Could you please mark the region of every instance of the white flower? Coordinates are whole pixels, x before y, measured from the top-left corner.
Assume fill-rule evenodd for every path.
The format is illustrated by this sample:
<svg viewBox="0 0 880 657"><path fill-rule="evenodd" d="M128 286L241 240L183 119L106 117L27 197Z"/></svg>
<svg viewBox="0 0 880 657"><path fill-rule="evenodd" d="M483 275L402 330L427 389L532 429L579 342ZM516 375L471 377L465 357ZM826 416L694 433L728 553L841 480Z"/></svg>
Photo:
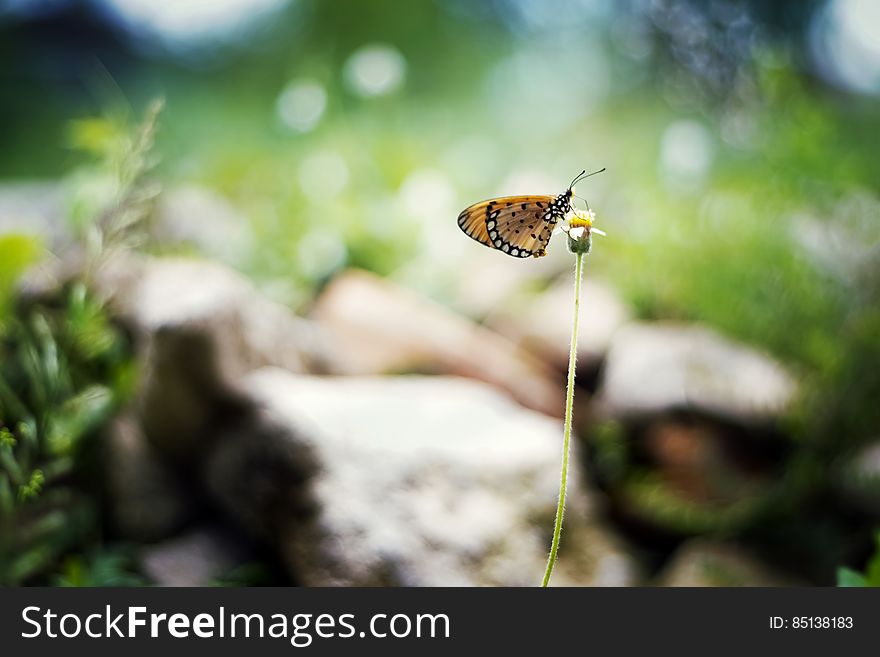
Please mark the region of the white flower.
<svg viewBox="0 0 880 657"><path fill-rule="evenodd" d="M605 236L604 232L594 227L593 222L595 218L595 213L591 210L583 211L574 209L571 218L561 226L562 230L567 234L569 251L573 253L590 253L592 242L592 234L594 233Z"/></svg>

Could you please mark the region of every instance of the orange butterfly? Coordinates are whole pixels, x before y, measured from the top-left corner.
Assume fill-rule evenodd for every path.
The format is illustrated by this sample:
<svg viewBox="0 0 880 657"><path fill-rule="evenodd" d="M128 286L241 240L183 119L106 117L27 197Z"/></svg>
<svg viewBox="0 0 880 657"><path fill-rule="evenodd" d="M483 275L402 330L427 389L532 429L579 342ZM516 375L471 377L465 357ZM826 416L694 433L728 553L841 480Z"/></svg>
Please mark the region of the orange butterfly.
<svg viewBox="0 0 880 657"><path fill-rule="evenodd" d="M604 168L589 174L584 170L574 179L565 191L557 196L541 195L529 195L502 197L476 203L463 210L458 218L458 226L471 238L489 247L519 258L546 256L546 248L557 222L573 210L571 200L574 194L574 185L581 180L604 171Z"/></svg>

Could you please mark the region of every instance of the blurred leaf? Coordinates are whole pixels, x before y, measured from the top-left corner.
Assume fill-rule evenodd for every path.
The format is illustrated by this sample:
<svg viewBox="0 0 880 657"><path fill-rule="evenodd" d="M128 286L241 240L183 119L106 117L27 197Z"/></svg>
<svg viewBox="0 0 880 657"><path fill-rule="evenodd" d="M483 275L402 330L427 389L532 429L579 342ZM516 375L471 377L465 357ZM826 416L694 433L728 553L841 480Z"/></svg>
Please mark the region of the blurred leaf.
<svg viewBox="0 0 880 657"><path fill-rule="evenodd" d="M35 469L31 474L28 482L19 488L19 500L24 501L37 497L42 489L45 480L43 472L39 469Z"/></svg>
<svg viewBox="0 0 880 657"><path fill-rule="evenodd" d="M97 156L105 157L111 154L120 140L124 136L124 132L117 123L106 117L91 117L70 121L68 129L68 141L70 146L90 153Z"/></svg>
<svg viewBox="0 0 880 657"><path fill-rule="evenodd" d="M62 328L70 340L77 357L85 361L102 357L118 345L119 337L117 330L112 326L102 306L98 300L88 294L85 285L77 282L72 288L69 298L66 320Z"/></svg>
<svg viewBox="0 0 880 657"><path fill-rule="evenodd" d="M10 449L14 448L17 443L16 439L12 433L8 428L4 427L0 427L0 449Z"/></svg>
<svg viewBox="0 0 880 657"><path fill-rule="evenodd" d="M260 563L246 563L235 567L227 573L212 580L208 586L227 587L260 586L266 586L272 584L272 578L266 566Z"/></svg>
<svg viewBox="0 0 880 657"><path fill-rule="evenodd" d="M839 567L837 573L837 580L838 586L845 587L880 587L880 530L875 535L875 552L869 560L867 564L864 574L845 567Z"/></svg>
<svg viewBox="0 0 880 657"><path fill-rule="evenodd" d="M42 245L39 239L29 235L11 234L0 235L0 332L2 332L5 321L10 309L11 298L14 286L22 273L32 264L36 261L42 250Z"/></svg>
<svg viewBox="0 0 880 657"><path fill-rule="evenodd" d="M9 479L8 475L2 471L0 471L0 517L11 517L12 513L14 509L15 501Z"/></svg>
<svg viewBox="0 0 880 657"><path fill-rule="evenodd" d="M847 568L842 567L837 570L837 585L841 587L864 587L868 586L866 579L862 574Z"/></svg>
<svg viewBox="0 0 880 657"><path fill-rule="evenodd" d="M876 548L874 554L868 563L865 574L866 580L869 586L880 587L880 532L875 533L875 542Z"/></svg>
<svg viewBox="0 0 880 657"><path fill-rule="evenodd" d="M620 423L613 421L606 421L597 427L591 436L590 445L595 454L594 458L597 471L607 481L614 482L618 481L626 474L630 459L629 439Z"/></svg>
<svg viewBox="0 0 880 657"><path fill-rule="evenodd" d="M47 446L54 455L67 454L84 435L94 430L109 417L114 405L114 398L110 389L102 385L91 385L63 403L52 416L47 429Z"/></svg>
<svg viewBox="0 0 880 657"><path fill-rule="evenodd" d="M141 225L148 215L158 192L158 185L148 183L145 178L157 163L153 148L159 113L164 101L158 100L149 104L139 125L132 125L128 112L117 116L76 120L71 124L70 137L72 143L95 156L96 160L82 167L67 178L69 217L77 236L86 248L90 261L96 263L108 252L118 246L138 247L145 239Z"/></svg>
<svg viewBox="0 0 880 657"><path fill-rule="evenodd" d="M129 371L130 355L118 330L109 321L102 307L82 286L74 285L67 296L62 290L57 301L28 306L26 318L13 317L0 348L0 406L3 410L0 456L0 584L44 582L63 556L100 532L97 500L76 482L80 479L88 480L91 461L88 438L94 436L119 403L120 395L113 386L125 379L119 373ZM112 581L112 577L95 577L94 581Z"/></svg>
<svg viewBox="0 0 880 657"><path fill-rule="evenodd" d="M53 586L70 587L105 587L128 586L144 586L144 580L135 570L133 562L128 549L123 546L116 546L109 549L101 549L92 551L86 554L71 555L64 560L61 570L52 580Z"/></svg>

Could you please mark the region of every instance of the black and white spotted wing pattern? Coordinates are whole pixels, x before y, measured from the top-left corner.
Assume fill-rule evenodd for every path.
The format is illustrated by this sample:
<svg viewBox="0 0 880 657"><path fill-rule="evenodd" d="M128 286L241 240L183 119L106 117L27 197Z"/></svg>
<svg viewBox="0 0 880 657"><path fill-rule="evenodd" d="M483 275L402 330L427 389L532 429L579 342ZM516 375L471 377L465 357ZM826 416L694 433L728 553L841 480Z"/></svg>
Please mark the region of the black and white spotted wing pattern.
<svg viewBox="0 0 880 657"><path fill-rule="evenodd" d="M546 254L545 250L556 224L572 209L570 202L573 191L567 190L558 196L519 196L503 197L481 202L468 207L458 216L458 225L468 236L489 247L519 258L540 257Z"/></svg>

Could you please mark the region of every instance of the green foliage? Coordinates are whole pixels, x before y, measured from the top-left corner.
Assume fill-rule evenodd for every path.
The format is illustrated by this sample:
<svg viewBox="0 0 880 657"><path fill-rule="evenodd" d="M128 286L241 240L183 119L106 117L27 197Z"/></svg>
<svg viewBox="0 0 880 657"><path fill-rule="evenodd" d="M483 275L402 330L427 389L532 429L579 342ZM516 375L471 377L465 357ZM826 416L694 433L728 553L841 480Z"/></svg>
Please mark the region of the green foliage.
<svg viewBox="0 0 880 657"><path fill-rule="evenodd" d="M712 179L699 194L670 191L649 182L627 210L635 214L639 231L614 239L615 216L604 222L611 235L595 258L604 269L637 303L645 316L706 322L747 343L762 347L793 367L802 382L803 399L792 427L799 438L835 451L850 448L870 438L880 422L880 406L871 401L880 395L880 325L876 308L880 302L880 267L875 253L880 240L877 164L871 148L841 148L862 131L863 116L852 116L843 122L840 107L806 86L789 67L759 68L762 104L733 108L750 116L760 149L738 151L721 145ZM631 138L620 134L620 145L636 164L650 156L639 152L641 134Z"/></svg>
<svg viewBox="0 0 880 657"><path fill-rule="evenodd" d="M633 467L621 487L621 500L624 505L636 509L659 527L680 535L721 535L728 536L738 532L752 523L767 503L766 498L758 494L745 494L734 500L709 501L695 500L681 494L672 486L653 472Z"/></svg>
<svg viewBox="0 0 880 657"><path fill-rule="evenodd" d="M875 534L876 551L868 562L864 573L860 573L851 569L843 567L839 568L837 574L838 586L845 587L880 587L880 531Z"/></svg>
<svg viewBox="0 0 880 657"><path fill-rule="evenodd" d="M33 469L27 482L22 484L19 488L19 500L23 502L38 496L42 489L45 481L45 477L41 469Z"/></svg>
<svg viewBox="0 0 880 657"><path fill-rule="evenodd" d="M48 298L19 302L2 327L0 347L0 586L49 581L66 585L123 585L141 581L131 574L129 559L117 551L88 548L101 539L99 494L92 480L96 435L132 389L134 367L126 337L109 319L100 300L89 292L89 276L112 249L138 245L157 189L146 178L154 163L151 153L160 103L152 104L141 124L133 128L109 119L92 119L73 124L71 142L99 158L96 162L77 171L66 181L72 191L71 217L88 254L87 267L82 280L75 280ZM0 303L13 304L10 291L17 276L36 254L36 246L17 236L0 238L0 255L11 254L0 273Z"/></svg>
<svg viewBox="0 0 880 657"><path fill-rule="evenodd" d="M594 452L595 468L609 484L618 484L625 476L629 467L631 458L629 441L625 430L618 421L606 421L596 427L592 437L592 447Z"/></svg>
<svg viewBox="0 0 880 657"><path fill-rule="evenodd" d="M143 586L145 582L135 571L131 550L124 546L117 545L110 548L96 549L84 554L72 554L64 559L60 572L51 579L51 584L55 586L72 587Z"/></svg>
<svg viewBox="0 0 880 657"><path fill-rule="evenodd" d="M227 573L212 580L208 585L219 587L235 587L268 586L273 584L273 574L265 564L254 562L249 562L235 567Z"/></svg>
<svg viewBox="0 0 880 657"><path fill-rule="evenodd" d="M25 269L36 261L40 254L42 249L40 242L31 236L15 234L0 235L0 332L2 332L6 319L10 313L15 284Z"/></svg>
<svg viewBox="0 0 880 657"><path fill-rule="evenodd" d="M102 117L93 117L72 122L69 137L70 145L90 155L93 159L67 177L66 181L70 220L78 237L86 246L93 266L98 266L102 257L115 248L122 247L131 248L143 245L146 239L146 224L160 190L159 185L147 177L158 161L153 151L159 115L164 103L158 99L149 105L141 122L133 127L128 112L109 113Z"/></svg>
<svg viewBox="0 0 880 657"><path fill-rule="evenodd" d="M725 114L748 118L752 145L732 146L723 140L723 112L700 111L694 118L713 139L714 160L704 182L693 188L674 188L657 175L658 155L647 148L663 125L683 117L649 96L640 106L619 107L609 134L626 163L627 189L611 197L616 203L599 206L599 218L610 236L592 256L595 269L619 286L644 319L670 319L704 323L773 355L790 369L798 381L800 395L791 412L776 428L781 438L779 471L774 484L754 497L711 505L693 504L621 446L634 443L636 433L604 426L590 431L592 463L617 502L653 525L677 534L733 534L775 554L783 566L801 570L815 581L833 582L834 569L868 538L858 522L840 517L831 487L835 465L875 439L880 415L880 273L880 188L875 151L880 146L878 114L856 103L846 108L783 62L772 65L756 59L755 99L725 108ZM848 488L869 483L855 482L847 470Z"/></svg>
<svg viewBox="0 0 880 657"><path fill-rule="evenodd" d="M93 303L78 284L67 292L68 303L59 307L43 304L30 305L8 323L0 348L0 482L0 583L7 585L27 582L51 570L59 557L98 530L94 523L97 507L83 479L93 437L123 398L125 390L113 384L128 364L128 346L120 333L108 324L106 318L93 310L84 318L79 309Z"/></svg>

